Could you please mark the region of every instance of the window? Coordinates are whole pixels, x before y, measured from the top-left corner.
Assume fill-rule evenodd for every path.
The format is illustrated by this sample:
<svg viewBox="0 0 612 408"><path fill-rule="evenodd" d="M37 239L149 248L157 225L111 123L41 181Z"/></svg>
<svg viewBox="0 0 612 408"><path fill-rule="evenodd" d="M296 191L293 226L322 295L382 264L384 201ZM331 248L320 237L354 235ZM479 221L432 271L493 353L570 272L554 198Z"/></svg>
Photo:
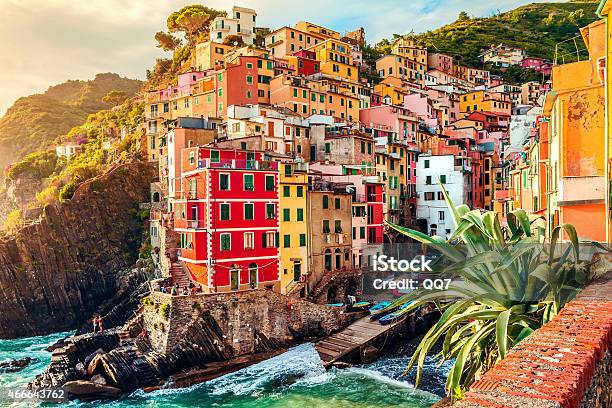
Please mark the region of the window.
<svg viewBox="0 0 612 408"><path fill-rule="evenodd" d="M428 160L424 160L424 168L429 168L430 166L430 161Z"/></svg>
<svg viewBox="0 0 612 408"><path fill-rule="evenodd" d="M302 247L306 246L306 234L300 234L299 237L299 243L300 247Z"/></svg>
<svg viewBox="0 0 612 408"><path fill-rule="evenodd" d="M432 183L432 176L426 176L426 185L431 185Z"/></svg>
<svg viewBox="0 0 612 408"><path fill-rule="evenodd" d="M340 198L335 198L334 201L334 208L336 209L340 209L341 207L341 202Z"/></svg>
<svg viewBox="0 0 612 408"><path fill-rule="evenodd" d="M231 234L229 233L224 233L220 234L220 250L222 251L226 251L231 250Z"/></svg>
<svg viewBox="0 0 612 408"><path fill-rule="evenodd" d="M360 226L359 235L360 239L365 239L366 232L366 228L362 226L361 228Z"/></svg>
<svg viewBox="0 0 612 408"><path fill-rule="evenodd" d="M276 235L278 233L272 232L264 232L262 235L262 247L265 248L272 248L276 246L277 246L277 242Z"/></svg>
<svg viewBox="0 0 612 408"><path fill-rule="evenodd" d="M434 192L425 192L424 196L424 200L426 201L430 201L434 200Z"/></svg>
<svg viewBox="0 0 612 408"><path fill-rule="evenodd" d="M275 204L271 203L267 203L266 206L266 218L269 219L274 219L275 217Z"/></svg>
<svg viewBox="0 0 612 408"><path fill-rule="evenodd" d="M247 249L254 249L254 233L252 232L245 232L244 235L244 248Z"/></svg>
<svg viewBox="0 0 612 408"><path fill-rule="evenodd" d="M304 210L302 208L298 208L297 211L297 221L303 221L304 219Z"/></svg>
<svg viewBox="0 0 612 408"><path fill-rule="evenodd" d="M290 186L283 186L283 197L290 197Z"/></svg>
<svg viewBox="0 0 612 408"><path fill-rule="evenodd" d="M342 232L341 220L335 220L335 233L342 233L343 231Z"/></svg>
<svg viewBox="0 0 612 408"><path fill-rule="evenodd" d="M440 175L440 181L442 184L446 184L446 175Z"/></svg>
<svg viewBox="0 0 612 408"><path fill-rule="evenodd" d="M439 219L440 221L444 221L445 217L445 212L443 211L439 211Z"/></svg>
<svg viewBox="0 0 612 408"><path fill-rule="evenodd" d="M216 163L218 163L220 160L220 155L219 151L213 150L212 150L210 154L211 162Z"/></svg>
<svg viewBox="0 0 612 408"><path fill-rule="evenodd" d="M245 203L244 206L244 220L253 220L254 218L254 204L252 203Z"/></svg>
<svg viewBox="0 0 612 408"><path fill-rule="evenodd" d="M440 200L444 200L444 196L442 191L439 191L437 194L437 199Z"/></svg>
<svg viewBox="0 0 612 408"><path fill-rule="evenodd" d="M266 175L265 182L265 187L266 191L274 191L275 187L275 183L274 176L272 175Z"/></svg>
<svg viewBox="0 0 612 408"><path fill-rule="evenodd" d="M218 176L220 177L219 182L219 189L223 191L226 191L230 189L230 175L226 173L222 173Z"/></svg>
<svg viewBox="0 0 612 408"><path fill-rule="evenodd" d="M290 221L290 209L286 208L288 209L283 209L283 221Z"/></svg>
<svg viewBox="0 0 612 408"><path fill-rule="evenodd" d="M303 186L297 186L297 192L296 196L299 197L303 197Z"/></svg>
<svg viewBox="0 0 612 408"><path fill-rule="evenodd" d="M292 166L289 164L285 164L287 165L284 165L285 172L285 176L291 176L292 174Z"/></svg>
<svg viewBox="0 0 612 408"><path fill-rule="evenodd" d="M329 207L329 197L327 195L323 195L322 198L322 205L323 209L328 209Z"/></svg>
<svg viewBox="0 0 612 408"><path fill-rule="evenodd" d="M244 191L253 191L254 189L254 176L251 174L245 174L243 178L244 187Z"/></svg>
<svg viewBox="0 0 612 408"><path fill-rule="evenodd" d="M325 153L329 153L331 152L331 148L330 143L325 143Z"/></svg>
<svg viewBox="0 0 612 408"><path fill-rule="evenodd" d="M223 220L230 220L230 204L228 203L222 203L224 204L220 204L220 219Z"/></svg>
<svg viewBox="0 0 612 408"><path fill-rule="evenodd" d="M329 220L323 220L323 233L330 233L330 227Z"/></svg>

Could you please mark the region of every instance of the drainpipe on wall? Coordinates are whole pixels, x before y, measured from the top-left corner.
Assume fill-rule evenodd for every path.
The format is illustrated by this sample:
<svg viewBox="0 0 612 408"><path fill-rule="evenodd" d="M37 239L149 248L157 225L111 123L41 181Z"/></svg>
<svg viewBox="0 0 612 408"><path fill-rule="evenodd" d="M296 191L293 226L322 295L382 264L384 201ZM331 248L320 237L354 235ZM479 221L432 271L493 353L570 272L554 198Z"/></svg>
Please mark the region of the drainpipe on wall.
<svg viewBox="0 0 612 408"><path fill-rule="evenodd" d="M606 46L604 63L605 62L604 76L605 110L605 120L604 127L605 131L604 148L605 166L604 170L605 174L605 205L606 235L606 243L610 244L610 167L609 142L610 135L609 134L609 124L610 116L609 107L610 99L609 94L608 75L609 63L607 60L609 53L609 45L610 39L608 36L608 17L601 14L604 5L607 0L602 0L597 8L596 13L599 18L605 19Z"/></svg>

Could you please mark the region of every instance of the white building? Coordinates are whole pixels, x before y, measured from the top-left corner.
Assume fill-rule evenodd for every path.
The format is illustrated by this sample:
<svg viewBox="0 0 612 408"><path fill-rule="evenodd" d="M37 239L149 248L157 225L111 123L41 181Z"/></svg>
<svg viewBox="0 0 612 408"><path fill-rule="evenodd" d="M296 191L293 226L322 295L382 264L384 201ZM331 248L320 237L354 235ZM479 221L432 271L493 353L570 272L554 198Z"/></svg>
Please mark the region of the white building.
<svg viewBox="0 0 612 408"><path fill-rule="evenodd" d="M471 207L472 196L471 179L471 169L468 163L468 158L449 155L437 155L421 154L418 159L416 172L417 210L417 226L428 234L449 238L453 233L455 228L450 211L443 196L441 182L455 205L466 204Z"/></svg>
<svg viewBox="0 0 612 408"><path fill-rule="evenodd" d="M210 30L210 38L212 42L223 43L226 37L232 35L240 36L247 45L255 44L256 10L237 6L234 6L227 17L218 17L213 20Z"/></svg>
<svg viewBox="0 0 612 408"><path fill-rule="evenodd" d="M60 145L56 146L56 155L59 157L64 157L69 158L74 155L83 151L83 146L75 144L66 144L64 145Z"/></svg>
<svg viewBox="0 0 612 408"><path fill-rule="evenodd" d="M497 66L506 68L512 65L519 65L526 56L526 52L524 49L512 47L501 44L490 48L481 55L481 57L484 63L490 63Z"/></svg>

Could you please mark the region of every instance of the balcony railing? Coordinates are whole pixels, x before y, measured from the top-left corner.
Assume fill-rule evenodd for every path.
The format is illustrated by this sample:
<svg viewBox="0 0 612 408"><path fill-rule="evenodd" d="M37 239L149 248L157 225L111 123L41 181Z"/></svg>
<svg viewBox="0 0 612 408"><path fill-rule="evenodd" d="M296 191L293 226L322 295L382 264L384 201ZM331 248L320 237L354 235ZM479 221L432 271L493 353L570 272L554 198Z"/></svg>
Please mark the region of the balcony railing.
<svg viewBox="0 0 612 408"><path fill-rule="evenodd" d="M259 170L278 170L278 162L269 161L243 160L225 159L217 161L211 161L211 159L198 160L198 168L201 169L205 168L232 169Z"/></svg>
<svg viewBox="0 0 612 408"><path fill-rule="evenodd" d="M160 116L160 112L156 111L153 112L149 111L150 112L146 112L145 115L146 119L150 119L151 120L156 119Z"/></svg>

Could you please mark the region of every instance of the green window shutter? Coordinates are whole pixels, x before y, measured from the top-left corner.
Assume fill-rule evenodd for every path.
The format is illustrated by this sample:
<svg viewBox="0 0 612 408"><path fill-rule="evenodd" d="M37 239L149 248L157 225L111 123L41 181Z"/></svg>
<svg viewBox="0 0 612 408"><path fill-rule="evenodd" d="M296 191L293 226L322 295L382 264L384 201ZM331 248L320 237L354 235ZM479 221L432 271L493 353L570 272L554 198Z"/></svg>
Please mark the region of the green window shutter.
<svg viewBox="0 0 612 408"><path fill-rule="evenodd" d="M302 208L298 208L297 211L297 221L303 221L304 219L304 210Z"/></svg>
<svg viewBox="0 0 612 408"><path fill-rule="evenodd" d="M335 233L341 233L343 232L341 224L341 220L335 220Z"/></svg>
<svg viewBox="0 0 612 408"><path fill-rule="evenodd" d="M246 174L245 176L244 174L244 190L253 191L254 189L254 182L253 175Z"/></svg>
<svg viewBox="0 0 612 408"><path fill-rule="evenodd" d="M327 195L323 195L322 198L322 205L323 209L328 209L329 207L329 197Z"/></svg>
<svg viewBox="0 0 612 408"><path fill-rule="evenodd" d="M286 197L290 197L290 186L284 186L283 189L283 196Z"/></svg>
<svg viewBox="0 0 612 408"><path fill-rule="evenodd" d="M361 226L363 227L360 227L360 239L364 239L365 237L365 227Z"/></svg>
<svg viewBox="0 0 612 408"><path fill-rule="evenodd" d="M329 220L323 220L323 233L330 233L330 231Z"/></svg>
<svg viewBox="0 0 612 408"><path fill-rule="evenodd" d="M266 218L270 219L275 218L275 208L274 204L272 204L268 203L267 205L266 203Z"/></svg>
<svg viewBox="0 0 612 408"><path fill-rule="evenodd" d="M335 209L340 209L341 207L341 202L340 198L335 198L334 203Z"/></svg>
<svg viewBox="0 0 612 408"><path fill-rule="evenodd" d="M302 247L306 246L306 234L300 234L299 237L299 243L300 247Z"/></svg>
<svg viewBox="0 0 612 408"><path fill-rule="evenodd" d="M266 191L274 191L274 185L275 183L274 176L268 176L270 175L266 176Z"/></svg>
<svg viewBox="0 0 612 408"><path fill-rule="evenodd" d="M279 232L276 232L275 235L275 246L278 248L280 244L280 236Z"/></svg>
<svg viewBox="0 0 612 408"><path fill-rule="evenodd" d="M290 238L291 238L289 234L287 234L283 236L283 247L285 248L289 248L291 245Z"/></svg>
<svg viewBox="0 0 612 408"><path fill-rule="evenodd" d="M244 209L244 219L247 220L253 220L254 218L254 205L252 204L245 204Z"/></svg>
<svg viewBox="0 0 612 408"><path fill-rule="evenodd" d="M290 221L290 209L283 209L283 221Z"/></svg>
<svg viewBox="0 0 612 408"><path fill-rule="evenodd" d="M221 204L221 220L229 220L230 218L230 204Z"/></svg>
<svg viewBox="0 0 612 408"><path fill-rule="evenodd" d="M303 197L303 186L297 186L297 197Z"/></svg>
<svg viewBox="0 0 612 408"><path fill-rule="evenodd" d="M268 233L264 232L262 234L262 248L267 248L267 234Z"/></svg>
<svg viewBox="0 0 612 408"><path fill-rule="evenodd" d="M442 184L446 184L446 175L441 175L440 177L440 181Z"/></svg>

